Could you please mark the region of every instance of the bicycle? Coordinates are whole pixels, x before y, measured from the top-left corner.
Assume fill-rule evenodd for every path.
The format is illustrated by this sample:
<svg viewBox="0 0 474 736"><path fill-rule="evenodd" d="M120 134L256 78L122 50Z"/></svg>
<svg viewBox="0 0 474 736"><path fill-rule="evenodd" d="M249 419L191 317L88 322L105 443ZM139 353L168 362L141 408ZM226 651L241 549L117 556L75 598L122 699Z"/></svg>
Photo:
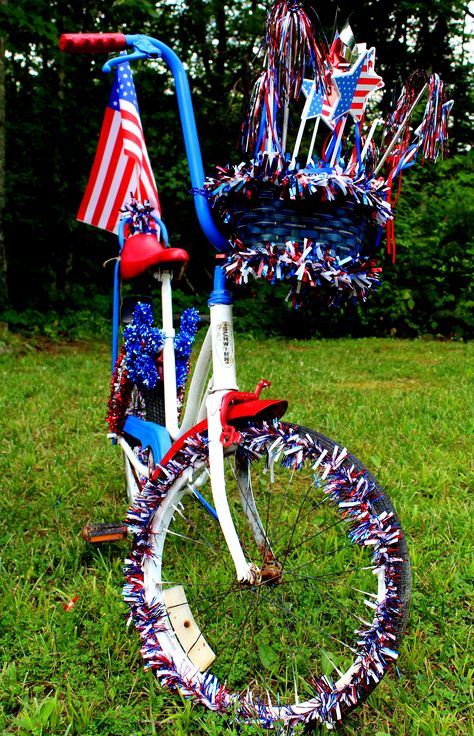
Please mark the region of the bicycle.
<svg viewBox="0 0 474 736"><path fill-rule="evenodd" d="M321 723L331 728L366 698L396 659L408 616L410 590L410 565L405 537L390 500L373 475L342 446L314 430L284 421L287 401L260 398L268 383L262 380L253 393L238 391L234 345L232 301L223 267L216 265L213 290L209 299L210 325L195 365L181 422L179 417L172 305L172 276L187 264L187 252L169 246L164 222L145 213L146 231L126 238L127 219L123 219L119 235L121 258L117 263L114 295L112 437L124 453L127 493L131 506L126 520L133 539L132 552L126 563L125 599L142 641L141 654L161 685L177 691L216 712L268 728ZM174 76L198 220L211 245L223 252L227 242L214 223L207 198L202 195L204 176L187 78L179 58L162 41L138 35L106 34L68 34L60 40L63 51L106 52L132 48L132 54L106 62L109 69L124 59L162 58ZM119 356L119 279L151 270L161 285L163 374L155 389L126 378L122 351ZM139 339L138 357L143 357L147 345L160 340L153 328L149 303L137 303L130 332Z"/></svg>

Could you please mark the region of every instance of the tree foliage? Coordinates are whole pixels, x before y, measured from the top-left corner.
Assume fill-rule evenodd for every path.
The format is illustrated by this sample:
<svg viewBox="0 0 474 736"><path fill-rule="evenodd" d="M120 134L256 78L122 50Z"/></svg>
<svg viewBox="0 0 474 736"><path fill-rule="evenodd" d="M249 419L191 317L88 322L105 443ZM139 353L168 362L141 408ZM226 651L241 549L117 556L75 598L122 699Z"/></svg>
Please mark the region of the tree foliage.
<svg viewBox="0 0 474 736"><path fill-rule="evenodd" d="M122 0L69 3L64 0L20 0L14 4L0 4L0 37L5 38L6 144L6 180L4 226L11 305L15 310L83 307L89 299L110 289L111 267L101 269L101 263L116 255L115 237L75 222L75 215L88 178L111 81L100 72L102 57L61 55L56 44L61 32L120 31L158 36L175 49L185 63L190 75L206 170L239 157L235 148L239 135L243 105L257 69L254 60L263 33L266 5L256 0L157 0ZM331 322L339 330L385 331L394 329L403 334L424 331L469 333L474 327L469 313L472 291L472 214L463 195L472 172L468 150L472 107L471 69L467 56L466 9L462 0L343 0L320 3L311 2L327 38L349 18L357 39L377 47L377 64L387 85L382 107L388 108L409 73L417 67L440 72L456 100L451 134L454 159L447 166L406 173L406 186L398 207L399 258L395 267L387 267L384 289L362 317L341 313ZM165 219L176 243L188 248L193 256L187 284L200 294L208 290L212 253L197 229L189 193L189 182L176 105L168 72L159 64L136 65L135 79L150 156L155 168ZM249 314L260 311L259 298L248 301Z"/></svg>

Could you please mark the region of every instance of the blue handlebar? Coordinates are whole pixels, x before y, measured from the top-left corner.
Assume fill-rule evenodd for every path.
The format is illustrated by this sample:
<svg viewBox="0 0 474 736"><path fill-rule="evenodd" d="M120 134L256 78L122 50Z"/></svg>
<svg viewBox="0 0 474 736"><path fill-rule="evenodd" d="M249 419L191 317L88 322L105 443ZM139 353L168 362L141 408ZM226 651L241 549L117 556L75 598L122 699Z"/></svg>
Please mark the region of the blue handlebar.
<svg viewBox="0 0 474 736"><path fill-rule="evenodd" d="M122 56L111 60L104 65L104 71L111 71L112 67L120 63L131 59L160 57L164 60L172 72L176 89L179 110L185 145L196 212L201 227L206 237L215 248L220 251L228 251L229 243L219 231L214 223L211 213L211 208L203 190L204 181L205 177L190 90L186 72L181 61L174 51L159 40L139 34L125 36L127 45L135 50L129 56Z"/></svg>

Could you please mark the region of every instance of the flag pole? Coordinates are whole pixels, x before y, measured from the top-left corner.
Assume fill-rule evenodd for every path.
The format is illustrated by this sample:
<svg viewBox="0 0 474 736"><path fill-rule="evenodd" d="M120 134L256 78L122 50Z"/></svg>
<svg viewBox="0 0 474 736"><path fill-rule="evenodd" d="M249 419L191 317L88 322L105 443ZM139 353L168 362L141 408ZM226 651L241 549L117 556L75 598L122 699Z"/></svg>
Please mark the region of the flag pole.
<svg viewBox="0 0 474 736"><path fill-rule="evenodd" d="M309 112L315 92L316 88L316 83L314 83L308 96L305 103L302 114L299 128L294 148L290 165L290 170L293 169L296 164L296 159L298 155L305 127Z"/></svg>
<svg viewBox="0 0 474 736"><path fill-rule="evenodd" d="M137 197L136 197L138 201L143 201L142 198L141 186L140 177L141 165L140 167L137 161L135 164L135 171L137 183L136 189Z"/></svg>
<svg viewBox="0 0 474 736"><path fill-rule="evenodd" d="M319 116L316 121L314 126L311 140L307 159L306 163L306 167L307 166L311 163L312 159L313 152L317 135L320 121L321 117Z"/></svg>
<svg viewBox="0 0 474 736"><path fill-rule="evenodd" d="M348 116L346 115L341 125L337 138L333 153L332 154L329 166L333 167L335 163L337 156L338 150L340 145L347 120Z"/></svg>
<svg viewBox="0 0 474 736"><path fill-rule="evenodd" d="M374 135L376 129L378 125L384 122L382 119L377 118L373 121L366 139L361 155L361 161L363 161L366 155L371 141Z"/></svg>
<svg viewBox="0 0 474 736"><path fill-rule="evenodd" d="M390 154L404 129L409 121L411 114L425 92L429 84L425 84L416 99L389 145L382 158L377 166L374 171L374 176L378 173L381 168Z"/></svg>

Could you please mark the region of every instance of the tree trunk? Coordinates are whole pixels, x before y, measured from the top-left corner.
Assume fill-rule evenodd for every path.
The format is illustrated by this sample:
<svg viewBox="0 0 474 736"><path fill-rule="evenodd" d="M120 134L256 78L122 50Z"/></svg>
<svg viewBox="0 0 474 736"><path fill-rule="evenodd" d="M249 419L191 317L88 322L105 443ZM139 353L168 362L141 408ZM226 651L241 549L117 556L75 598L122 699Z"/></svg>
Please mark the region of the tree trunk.
<svg viewBox="0 0 474 736"><path fill-rule="evenodd" d="M3 215L5 203L5 120L6 116L5 103L5 38L0 35L0 308L7 307L9 300L8 296L7 275L7 260L3 224ZM8 0L0 0L0 4L6 6Z"/></svg>

